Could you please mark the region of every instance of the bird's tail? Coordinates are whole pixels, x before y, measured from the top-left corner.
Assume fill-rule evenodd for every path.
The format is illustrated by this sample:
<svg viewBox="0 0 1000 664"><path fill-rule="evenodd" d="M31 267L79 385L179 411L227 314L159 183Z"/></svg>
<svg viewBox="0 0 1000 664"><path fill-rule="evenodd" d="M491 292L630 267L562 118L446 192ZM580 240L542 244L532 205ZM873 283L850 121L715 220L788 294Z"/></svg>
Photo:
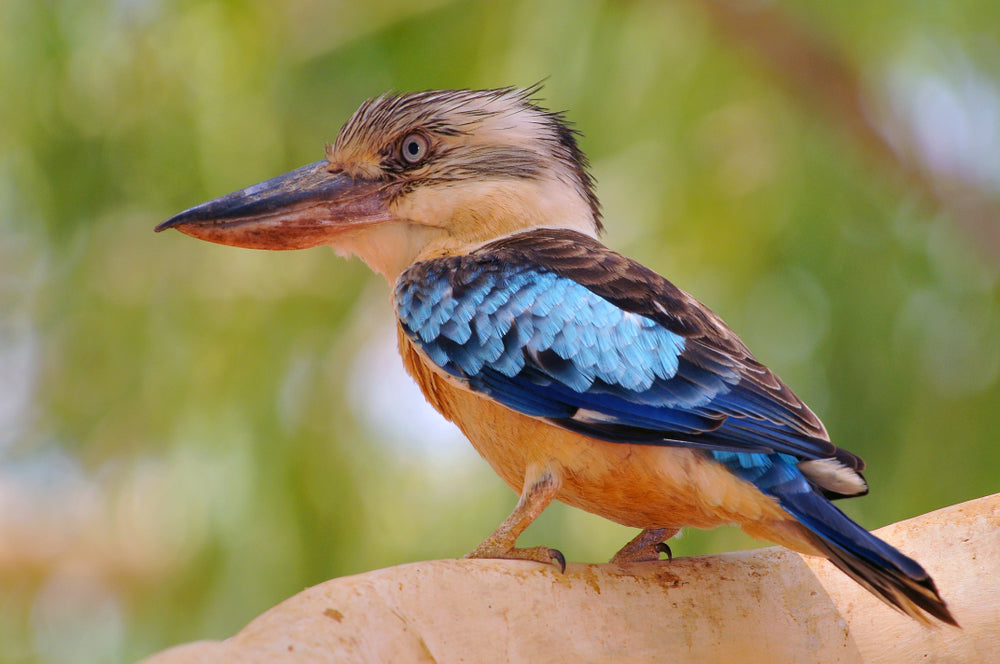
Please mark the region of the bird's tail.
<svg viewBox="0 0 1000 664"><path fill-rule="evenodd" d="M814 491L776 495L782 507L799 521L813 536L813 544L828 557L831 562L853 579L890 605L925 624L932 624L926 614L952 625L959 626L941 598L931 577L918 563L855 523L829 501Z"/></svg>

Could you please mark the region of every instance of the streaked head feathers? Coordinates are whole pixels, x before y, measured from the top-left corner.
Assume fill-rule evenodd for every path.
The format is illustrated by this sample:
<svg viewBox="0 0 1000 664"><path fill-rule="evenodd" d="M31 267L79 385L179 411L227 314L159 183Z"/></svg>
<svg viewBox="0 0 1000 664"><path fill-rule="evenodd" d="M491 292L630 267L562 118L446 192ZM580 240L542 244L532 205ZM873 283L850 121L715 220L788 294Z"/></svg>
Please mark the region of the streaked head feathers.
<svg viewBox="0 0 1000 664"><path fill-rule="evenodd" d="M512 87L484 90L439 90L402 94L389 93L365 101L343 126L334 144L327 148L327 159L335 166L355 175L390 178L394 176L411 180L407 190L420 186L431 186L480 179L538 179L550 177L572 185L587 204L596 230L602 230L600 208L586 158L577 144L577 134L561 113L546 111L531 99L539 90L539 85L524 89ZM415 132L428 138L428 156L414 167L400 157L400 142Z"/></svg>

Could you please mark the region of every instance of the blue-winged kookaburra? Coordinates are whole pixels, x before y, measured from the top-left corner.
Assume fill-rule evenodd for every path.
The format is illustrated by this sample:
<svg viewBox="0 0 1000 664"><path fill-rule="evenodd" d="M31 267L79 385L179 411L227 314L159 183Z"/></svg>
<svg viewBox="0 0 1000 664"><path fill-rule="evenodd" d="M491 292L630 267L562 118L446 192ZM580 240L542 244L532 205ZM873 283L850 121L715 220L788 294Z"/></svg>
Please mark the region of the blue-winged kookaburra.
<svg viewBox="0 0 1000 664"><path fill-rule="evenodd" d="M612 559L620 563L658 559L666 540L684 526L706 528L735 523L751 534L808 554L823 556L887 603L920 620L956 623L920 564L858 526L832 504L831 499L866 494L862 459L832 444L822 423L712 311L659 275L600 243L601 215L587 163L563 115L542 109L530 99L534 90L507 88L388 94L365 102L343 127L323 160L182 212L160 225L215 243L261 249L301 249L325 244L358 256L389 282L398 323L399 352L428 401L459 428L520 499L510 516L469 555L481 558L513 558L565 565L562 553L545 547L515 548L517 537L555 499L642 531Z"/></svg>

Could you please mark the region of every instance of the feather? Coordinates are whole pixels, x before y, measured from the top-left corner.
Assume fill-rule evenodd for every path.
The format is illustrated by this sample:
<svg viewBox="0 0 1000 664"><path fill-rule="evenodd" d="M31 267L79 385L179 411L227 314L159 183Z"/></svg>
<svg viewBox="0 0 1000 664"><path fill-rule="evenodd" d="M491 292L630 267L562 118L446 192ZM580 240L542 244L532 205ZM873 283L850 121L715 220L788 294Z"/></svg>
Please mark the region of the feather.
<svg viewBox="0 0 1000 664"><path fill-rule="evenodd" d="M831 444L819 419L772 373L758 362L720 318L667 280L583 234L568 230L541 229L513 235L486 245L469 254L418 262L402 274L395 288L395 306L405 333L444 371L508 407L603 440L727 451L788 454L801 462L835 458L843 469L840 474L812 473L818 486L831 477L831 495L842 495L850 474L856 476L853 486L863 486L861 459Z"/></svg>

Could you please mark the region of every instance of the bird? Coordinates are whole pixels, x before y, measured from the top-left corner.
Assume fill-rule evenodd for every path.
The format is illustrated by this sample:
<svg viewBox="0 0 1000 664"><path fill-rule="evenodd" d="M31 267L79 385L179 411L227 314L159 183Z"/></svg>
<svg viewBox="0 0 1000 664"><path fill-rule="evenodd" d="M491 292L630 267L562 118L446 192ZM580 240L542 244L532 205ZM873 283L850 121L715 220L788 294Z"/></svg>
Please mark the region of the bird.
<svg viewBox="0 0 1000 664"><path fill-rule="evenodd" d="M289 250L331 245L340 255L359 257L390 284L401 360L429 403L457 427L519 498L510 515L466 557L530 560L565 568L565 556L553 547L517 548L518 536L554 499L641 531L611 559L619 564L658 560L670 550L666 541L684 527L710 528L734 523L749 534L806 554L824 557L887 604L925 624L957 623L924 567L848 518L832 501L868 493L862 458L833 444L822 422L773 372L761 363L718 315L656 272L603 245L599 238L604 229L595 181L567 114L542 107L537 86L477 90L455 89L383 94L363 102L343 126L321 160L183 211L157 226L211 242L253 249Z"/></svg>

